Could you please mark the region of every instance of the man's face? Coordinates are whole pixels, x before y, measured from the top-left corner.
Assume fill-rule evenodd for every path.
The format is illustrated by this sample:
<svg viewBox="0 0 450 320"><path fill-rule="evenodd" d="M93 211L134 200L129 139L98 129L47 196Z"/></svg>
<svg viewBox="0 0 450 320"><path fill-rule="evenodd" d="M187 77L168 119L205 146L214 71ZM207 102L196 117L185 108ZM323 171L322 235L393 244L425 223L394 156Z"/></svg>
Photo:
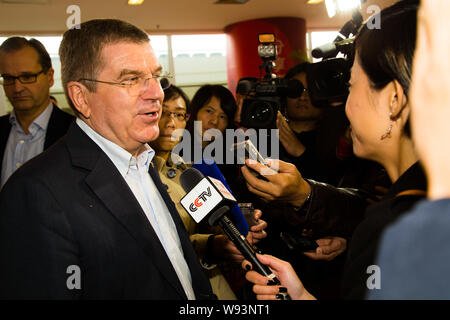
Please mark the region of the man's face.
<svg viewBox="0 0 450 320"><path fill-rule="evenodd" d="M135 156L143 144L155 140L159 134L158 122L160 117L164 93L158 81L150 78L144 85L138 84L130 88L102 83L96 83L96 91L87 94L87 102L89 110L89 114L85 120L95 131L107 139L117 144ZM119 82L137 77L148 78L161 73L161 67L157 60L152 48L149 43L118 42L104 47L102 51L103 69L98 73L96 80L112 82Z"/></svg>
<svg viewBox="0 0 450 320"><path fill-rule="evenodd" d="M4 90L6 95L16 111L17 112L39 113L47 107L49 100L49 88L54 84L53 75L53 70L51 67L46 73L42 73L37 76L36 82L29 84L23 84L16 78L14 85L4 85ZM39 56L35 49L27 46L19 50L0 54L0 74L4 76L15 76L36 74L43 70L39 62Z"/></svg>
<svg viewBox="0 0 450 320"><path fill-rule="evenodd" d="M313 106L310 99L308 91L305 91L300 97L294 98L287 98L287 116L290 120L299 121L303 121L316 120L320 119L323 111L320 109ZM307 84L306 73L302 72L302 73L297 74L292 78L301 82L303 86L307 89Z"/></svg>

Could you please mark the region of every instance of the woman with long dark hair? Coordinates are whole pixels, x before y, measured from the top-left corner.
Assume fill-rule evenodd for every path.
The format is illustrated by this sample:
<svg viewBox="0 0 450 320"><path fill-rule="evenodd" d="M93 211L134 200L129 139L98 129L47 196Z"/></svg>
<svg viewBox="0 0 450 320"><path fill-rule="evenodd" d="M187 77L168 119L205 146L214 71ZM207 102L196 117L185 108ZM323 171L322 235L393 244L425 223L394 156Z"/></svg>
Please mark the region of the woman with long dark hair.
<svg viewBox="0 0 450 320"><path fill-rule="evenodd" d="M187 123L186 128L190 135L191 143L191 153L189 157L182 156L186 163L197 163L203 159L211 159L217 164L231 189L236 191L235 197L242 184L238 182L239 168L236 163L234 156L231 163L227 163L227 153L231 152L230 148L233 142L226 139L226 130L235 130L236 128L234 121L235 114L237 109L235 98L229 90L221 85L203 85L195 94L191 102L191 115Z"/></svg>
<svg viewBox="0 0 450 320"><path fill-rule="evenodd" d="M368 24L363 25L356 38L355 45L355 58L351 73L350 92L346 106L346 113L351 124L354 154L358 157L376 161L385 168L393 184L382 200L366 209L363 220L352 234L343 280L342 293L343 298L358 299L364 298L368 288L377 284L368 285L374 264L380 235L385 228L425 196L426 180L412 141L409 123L410 109L408 96L411 79L413 56L415 48L418 1L405 0L383 10L379 13L382 29L372 29ZM259 299L276 299L278 294L287 290L293 299L308 299L315 298L304 287L292 268L288 263L269 256L261 256L261 262L271 267L283 286L266 286L268 279L252 271L247 274L247 279L255 284L254 290ZM274 188L275 181L284 177L284 184L289 184L286 174L268 176L269 182L254 182L245 169L242 170L254 193L264 196L262 192L270 187ZM305 200L304 194L291 187L289 197L285 188L281 193L294 205L298 205ZM348 208L341 207L332 214L328 214L328 222L339 221L339 215L345 215ZM280 172L287 172L291 169L291 177L296 176L301 183L305 181L288 164L280 163ZM343 244L337 254L344 252L346 241L335 235L332 239ZM313 258L325 251L320 245L316 252L308 254ZM316 220L313 213L307 212L307 218ZM326 202L326 198L322 196L321 201ZM314 201L308 196L309 201Z"/></svg>

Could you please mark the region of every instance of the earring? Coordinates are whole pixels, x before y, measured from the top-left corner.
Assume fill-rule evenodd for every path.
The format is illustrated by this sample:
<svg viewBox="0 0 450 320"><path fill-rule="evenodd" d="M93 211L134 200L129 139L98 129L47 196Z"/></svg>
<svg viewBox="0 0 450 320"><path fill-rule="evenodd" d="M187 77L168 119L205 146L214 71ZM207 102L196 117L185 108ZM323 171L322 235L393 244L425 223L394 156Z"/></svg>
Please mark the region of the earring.
<svg viewBox="0 0 450 320"><path fill-rule="evenodd" d="M386 131L381 137L381 140L383 140L391 136L391 134L393 126L393 120L392 116L393 112L390 112L390 125L388 129Z"/></svg>

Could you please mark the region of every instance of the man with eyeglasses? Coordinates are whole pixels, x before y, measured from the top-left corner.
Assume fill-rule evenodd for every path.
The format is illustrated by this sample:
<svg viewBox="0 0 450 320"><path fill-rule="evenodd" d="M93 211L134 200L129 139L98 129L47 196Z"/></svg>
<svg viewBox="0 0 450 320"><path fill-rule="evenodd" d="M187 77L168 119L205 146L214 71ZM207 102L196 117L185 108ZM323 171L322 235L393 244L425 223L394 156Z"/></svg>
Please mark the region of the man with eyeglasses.
<svg viewBox="0 0 450 320"><path fill-rule="evenodd" d="M77 299L162 299L175 300L214 299L209 282L203 271L174 205L161 182L153 159L155 152L147 143L158 137L164 91L170 83L162 78L162 71L145 32L126 22L113 19L98 19L82 23L79 28L65 31L60 49L63 86L70 105L78 117L69 129L67 135L39 157L29 162L17 171L0 193L0 298Z"/></svg>
<svg viewBox="0 0 450 320"><path fill-rule="evenodd" d="M44 46L36 39L27 40L21 37L11 37L4 41L0 47L0 79L6 95L13 107L12 114L0 118L0 156L1 172L0 189L15 170L50 146L66 133L68 128L74 117L62 111L50 101L50 88L54 82L54 71L51 64L51 59Z"/></svg>

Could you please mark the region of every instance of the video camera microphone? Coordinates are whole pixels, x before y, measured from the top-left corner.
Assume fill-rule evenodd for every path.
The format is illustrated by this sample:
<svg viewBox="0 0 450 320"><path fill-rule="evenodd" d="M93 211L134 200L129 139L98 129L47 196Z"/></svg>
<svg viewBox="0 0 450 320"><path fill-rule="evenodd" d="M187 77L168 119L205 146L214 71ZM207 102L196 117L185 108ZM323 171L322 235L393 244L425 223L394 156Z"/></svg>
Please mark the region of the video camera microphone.
<svg viewBox="0 0 450 320"><path fill-rule="evenodd" d="M277 285L281 284L269 268L257 259L255 251L243 235L238 231L233 223L227 215L230 210L230 206L236 204L236 200L220 180L210 177L206 177L198 170L194 168L189 168L182 173L180 177L180 182L183 188L187 193L180 201L183 207L194 220L197 224L205 218L210 226L218 224L236 247L252 265L255 271L271 279ZM288 294L285 298L290 300Z"/></svg>
<svg viewBox="0 0 450 320"><path fill-rule="evenodd" d="M317 59L322 58L327 59L335 56L340 52L348 53L349 49L353 43L355 37L348 38L351 33L354 37L357 32L363 21L363 18L361 14L358 10L355 10L352 15L352 19L344 24L335 40L331 43L326 44L313 49L312 52L312 56Z"/></svg>
<svg viewBox="0 0 450 320"><path fill-rule="evenodd" d="M346 39L336 42L329 43L318 47L312 50L312 56L315 58L323 58L332 57L336 56L338 52L343 51L345 51L347 47L353 45L354 39L355 38L348 38L350 39Z"/></svg>

